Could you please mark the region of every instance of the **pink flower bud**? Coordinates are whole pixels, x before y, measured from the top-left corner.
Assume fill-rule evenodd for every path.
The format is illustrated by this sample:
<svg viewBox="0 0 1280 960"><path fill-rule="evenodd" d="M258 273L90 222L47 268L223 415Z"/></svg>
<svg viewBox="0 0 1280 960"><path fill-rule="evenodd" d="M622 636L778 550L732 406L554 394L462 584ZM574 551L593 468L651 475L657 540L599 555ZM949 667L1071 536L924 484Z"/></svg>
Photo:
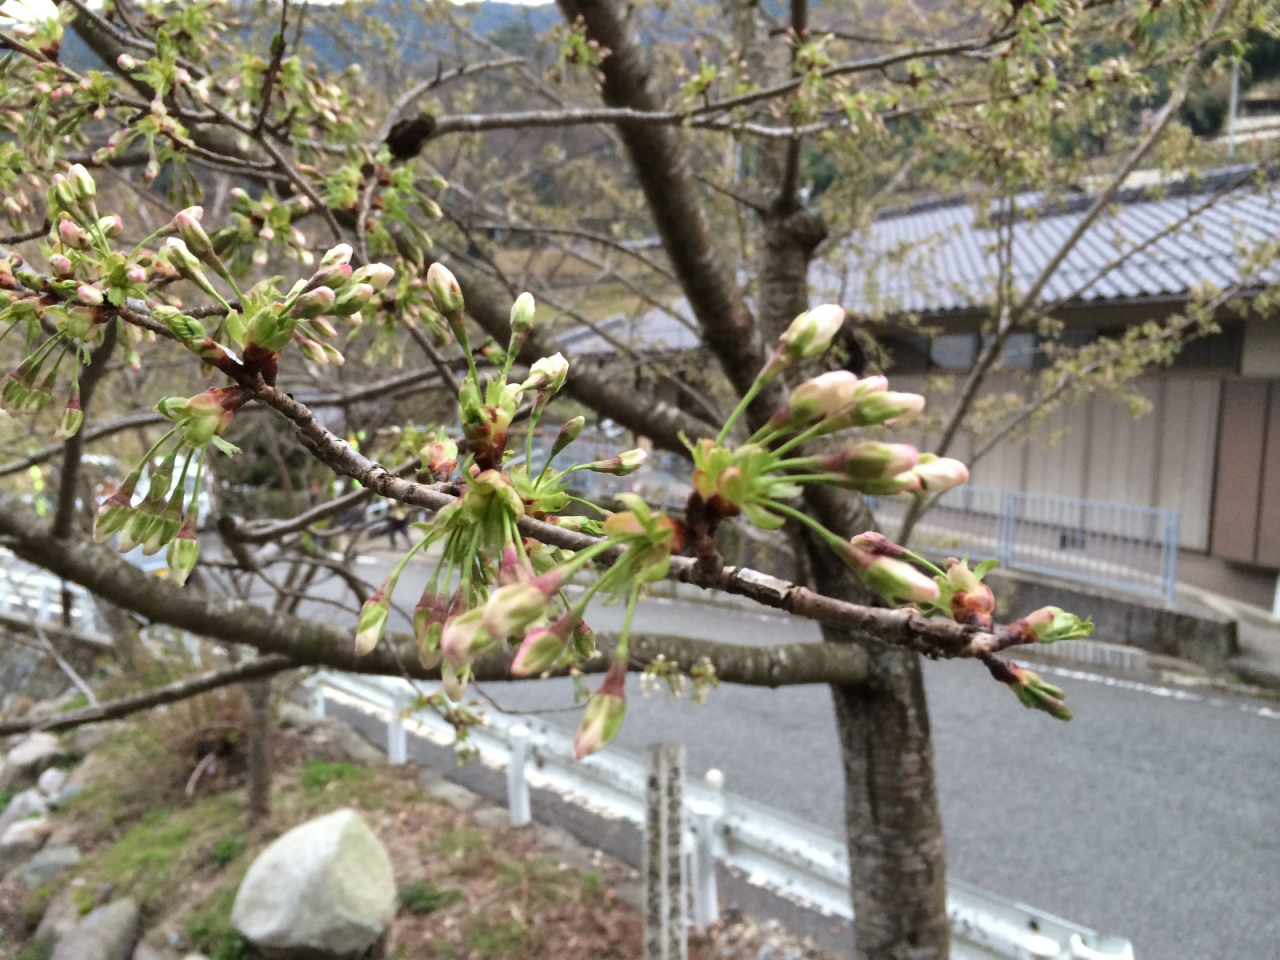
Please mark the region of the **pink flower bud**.
<svg viewBox="0 0 1280 960"><path fill-rule="evenodd" d="M483 629L495 639L502 640L522 632L546 613L548 598L537 585L523 583L512 583L494 590L481 608Z"/></svg>
<svg viewBox="0 0 1280 960"><path fill-rule="evenodd" d="M69 219L64 219L58 223L58 233L60 242L70 249L88 249L90 245L87 241L85 231L79 226Z"/></svg>
<svg viewBox="0 0 1280 960"><path fill-rule="evenodd" d="M459 614L449 619L444 625L440 640L440 651L447 663L457 669L471 662L476 655L494 645L498 641L485 630L483 621L485 612L485 607L478 607Z"/></svg>
<svg viewBox="0 0 1280 960"><path fill-rule="evenodd" d="M50 268L56 277L61 278L65 278L70 277L73 273L73 267L69 259L65 256L61 254L52 254L48 259Z"/></svg>
<svg viewBox="0 0 1280 960"><path fill-rule="evenodd" d="M529 632L522 642L511 664L511 675L518 677L527 677L539 675L552 667L564 651L566 640L554 628L540 627Z"/></svg>
<svg viewBox="0 0 1280 960"><path fill-rule="evenodd" d="M615 738L622 724L626 709L625 688L626 663L615 659L610 665L605 680L599 689L589 700L581 722L574 739L575 758L579 760L600 750Z"/></svg>
<svg viewBox="0 0 1280 960"><path fill-rule="evenodd" d="M126 53L122 53L117 58L116 63L119 69L126 71L132 71L138 68L138 62L136 58Z"/></svg>
<svg viewBox="0 0 1280 960"><path fill-rule="evenodd" d="M966 466L958 460L947 458L940 458L932 454L923 454L912 472L919 478L921 489L931 493L938 493L966 483L969 478L969 472Z"/></svg>
<svg viewBox="0 0 1280 960"><path fill-rule="evenodd" d="M868 532L852 538L842 558L856 572L867 587L890 602L928 603L937 599L940 593L937 583L902 557L907 556L907 550L880 535Z"/></svg>
<svg viewBox="0 0 1280 960"><path fill-rule="evenodd" d="M815 465L823 472L835 474L853 481L894 477L911 470L917 463L919 456L916 447L906 444L893 444L868 441L854 444L842 451L814 457Z"/></svg>
<svg viewBox="0 0 1280 960"><path fill-rule="evenodd" d="M562 388L567 377L569 366L567 360L558 352L551 356L539 359L531 365L529 377L520 388L544 391L550 394L556 393Z"/></svg>
<svg viewBox="0 0 1280 960"><path fill-rule="evenodd" d="M510 313L510 325L513 335L522 336L528 332L533 326L536 309L536 305L532 294L524 291L513 303Z"/></svg>
<svg viewBox="0 0 1280 960"><path fill-rule="evenodd" d="M195 537L195 532L190 523L184 523L177 536L169 542L166 553L166 559L169 572L169 578L176 586L183 586L195 568L199 555L199 544Z"/></svg>
<svg viewBox="0 0 1280 960"><path fill-rule="evenodd" d="M772 375L799 361L819 355L825 351L844 322L845 312L842 307L832 304L825 304L800 314L780 337L774 353L761 375Z"/></svg>
<svg viewBox="0 0 1280 960"><path fill-rule="evenodd" d="M117 215L109 215L100 218L97 222L97 229L109 238L117 238L123 233L123 220Z"/></svg>
<svg viewBox="0 0 1280 960"><path fill-rule="evenodd" d="M857 400L858 377L849 371L832 371L811 379L797 386L790 394L786 407L774 414L770 422L774 426L789 426L795 429L802 429L849 409Z"/></svg>
<svg viewBox="0 0 1280 960"><path fill-rule="evenodd" d="M100 306L104 300L103 291L95 285L87 284L79 284L76 290L76 297L80 302L89 306Z"/></svg>
<svg viewBox="0 0 1280 960"><path fill-rule="evenodd" d="M389 615L390 599L388 583L384 583L363 605L358 618L354 642L354 651L357 656L363 656L375 649L383 636Z"/></svg>

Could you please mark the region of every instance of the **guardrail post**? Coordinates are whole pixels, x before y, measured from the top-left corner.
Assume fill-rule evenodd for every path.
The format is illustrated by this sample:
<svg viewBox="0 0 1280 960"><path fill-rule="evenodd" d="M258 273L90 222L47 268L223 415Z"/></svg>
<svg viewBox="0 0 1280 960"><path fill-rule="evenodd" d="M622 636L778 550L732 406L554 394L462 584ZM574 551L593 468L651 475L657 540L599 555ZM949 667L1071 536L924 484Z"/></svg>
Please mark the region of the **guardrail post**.
<svg viewBox="0 0 1280 960"><path fill-rule="evenodd" d="M525 725L517 725L508 730L510 754L507 772L507 788L509 819L512 827L523 827L531 823L531 808L528 782L525 774L529 751L530 731Z"/></svg>
<svg viewBox="0 0 1280 960"><path fill-rule="evenodd" d="M691 860L690 881L692 892L692 926L703 931L719 921L718 886L715 862L715 844L724 810L723 799L719 794L723 787L723 775L719 770L711 769L706 773L706 783L718 794L712 801L696 801L690 805L691 825L694 841Z"/></svg>
<svg viewBox="0 0 1280 960"><path fill-rule="evenodd" d="M644 862L645 902L644 960L687 960L687 931L685 921L684 861L683 852L683 783L684 749L680 744L656 744L648 747L647 806Z"/></svg>
<svg viewBox="0 0 1280 960"><path fill-rule="evenodd" d="M308 705L311 716L318 721L326 718L326 698L322 679L318 676L313 676L308 683Z"/></svg>
<svg viewBox="0 0 1280 960"><path fill-rule="evenodd" d="M402 765L407 763L407 736L404 721L401 715L407 705L402 694L397 691L392 698L391 708L387 723L387 747L388 763L392 765Z"/></svg>

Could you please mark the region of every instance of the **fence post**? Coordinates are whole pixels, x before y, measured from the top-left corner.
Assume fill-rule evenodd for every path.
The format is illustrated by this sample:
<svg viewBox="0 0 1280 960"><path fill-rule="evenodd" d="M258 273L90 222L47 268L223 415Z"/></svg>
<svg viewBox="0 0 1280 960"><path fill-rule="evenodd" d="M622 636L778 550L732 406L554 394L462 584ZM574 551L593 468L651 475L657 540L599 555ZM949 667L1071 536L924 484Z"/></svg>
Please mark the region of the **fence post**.
<svg viewBox="0 0 1280 960"><path fill-rule="evenodd" d="M401 714L407 705L402 694L398 691L393 694L387 724L387 747L388 763L392 765L404 765L407 761L407 737L405 725Z"/></svg>
<svg viewBox="0 0 1280 960"><path fill-rule="evenodd" d="M1171 608L1176 604L1177 563L1180 533L1180 512L1171 511L1167 514L1164 533L1162 575L1165 604Z"/></svg>
<svg viewBox="0 0 1280 960"><path fill-rule="evenodd" d="M683 782L684 750L681 744L653 744L646 749L648 763L644 868L645 882L644 960L687 960L687 933L685 921L684 863L683 850Z"/></svg>
<svg viewBox="0 0 1280 960"><path fill-rule="evenodd" d="M531 809L529 789L526 774L526 768L529 751L530 730L524 725L515 725L508 731L510 752L507 774L507 788L509 819L512 827L522 827L531 823Z"/></svg>
<svg viewBox="0 0 1280 960"><path fill-rule="evenodd" d="M718 886L715 862L715 844L724 810L723 798L720 794L723 788L723 775L719 770L711 769L706 773L706 782L717 794L711 801L695 801L690 805L691 825L694 841L691 860L692 924L696 929L705 930L719 921Z"/></svg>
<svg viewBox="0 0 1280 960"><path fill-rule="evenodd" d="M1016 494L1006 493L1002 497L1000 510L997 522L997 533L996 556L1000 566L1008 569L1013 566L1014 545L1016 538L1017 508Z"/></svg>

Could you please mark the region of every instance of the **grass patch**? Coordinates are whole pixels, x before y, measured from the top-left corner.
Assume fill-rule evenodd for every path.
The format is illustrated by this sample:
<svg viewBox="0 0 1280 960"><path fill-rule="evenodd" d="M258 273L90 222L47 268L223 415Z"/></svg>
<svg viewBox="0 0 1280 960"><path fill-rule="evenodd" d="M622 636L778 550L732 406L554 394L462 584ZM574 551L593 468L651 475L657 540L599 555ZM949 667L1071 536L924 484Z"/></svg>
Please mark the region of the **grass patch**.
<svg viewBox="0 0 1280 960"><path fill-rule="evenodd" d="M238 886L236 882L207 901L202 909L191 916L186 922L186 932L193 945L212 960L263 960L260 952L236 930L230 918Z"/></svg>
<svg viewBox="0 0 1280 960"><path fill-rule="evenodd" d="M0 791L0 811L7 807L10 802L15 795L15 791L11 790Z"/></svg>
<svg viewBox="0 0 1280 960"><path fill-rule="evenodd" d="M24 899L20 907L20 916L22 924L26 932L33 933L41 920L53 895L53 888L46 886L42 886L28 894Z"/></svg>
<svg viewBox="0 0 1280 960"><path fill-rule="evenodd" d="M190 806L179 809L158 809L147 813L114 843L100 850L87 865L86 875L95 880L82 888L91 892L100 883L109 883L119 891L131 893L144 905L162 897L183 875L196 867L217 836L227 834L237 823L241 815L237 798L231 793L207 797Z"/></svg>
<svg viewBox="0 0 1280 960"><path fill-rule="evenodd" d="M458 829L450 829L442 832L438 838L437 845L440 852L446 857L461 860L465 860L482 850L486 844L483 834L476 830Z"/></svg>
<svg viewBox="0 0 1280 960"><path fill-rule="evenodd" d="M50 960L51 954L51 948L43 942L32 942L23 947L16 955L15 960Z"/></svg>
<svg viewBox="0 0 1280 960"><path fill-rule="evenodd" d="M429 881L415 880L400 888L398 895L399 901L404 908L415 915L425 915L440 909L452 906L460 902L463 896L460 890L453 888L441 888Z"/></svg>
<svg viewBox="0 0 1280 960"><path fill-rule="evenodd" d="M482 914L471 918L467 925L463 942L470 950L470 955L478 960L497 960L501 958L520 956L524 951L526 932L525 924L517 920L495 921Z"/></svg>
<svg viewBox="0 0 1280 960"><path fill-rule="evenodd" d="M241 856L246 847L245 837L239 833L220 839L214 843L210 850L210 858L217 867L222 868L227 866Z"/></svg>
<svg viewBox="0 0 1280 960"><path fill-rule="evenodd" d="M308 760L303 763L300 777L303 788L310 792L317 792L329 788L331 784L339 784L347 786L365 785L373 777L373 771L368 768L345 762L331 762Z"/></svg>

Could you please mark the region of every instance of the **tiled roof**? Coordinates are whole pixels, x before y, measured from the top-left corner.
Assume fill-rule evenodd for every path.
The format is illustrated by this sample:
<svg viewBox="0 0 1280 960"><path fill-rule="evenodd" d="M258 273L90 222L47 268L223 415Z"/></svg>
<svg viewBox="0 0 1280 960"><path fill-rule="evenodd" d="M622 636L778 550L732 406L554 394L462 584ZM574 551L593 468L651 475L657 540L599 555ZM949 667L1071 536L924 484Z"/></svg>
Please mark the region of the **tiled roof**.
<svg viewBox="0 0 1280 960"><path fill-rule="evenodd" d="M1236 166L1177 183L1161 185L1159 197L1149 188L1124 189L1069 253L1045 287L1042 298L1050 302L1066 298L1077 304L1185 299L1199 285L1227 286L1238 279L1245 249L1280 238L1280 183L1272 179L1262 191L1250 180L1200 210L1214 194L1247 177L1255 168ZM975 207L961 198L924 203L879 217L838 256L813 265L810 276L813 302L837 300L853 310L891 315L909 313L935 317L980 311L989 303L997 272L995 247L997 232L991 220L980 225ZM680 297L670 308L681 320L654 308L634 316L617 316L596 324L606 336L585 327L560 338L566 350L576 356L611 356L619 352L612 340L638 353L684 352L701 346L688 302ZM1013 269L1018 290L1026 290L1080 223L1093 198L1082 194L1053 198L1028 193L1018 198L1013 247ZM1198 211L1184 224L1099 277L1099 271L1193 212ZM1280 281L1280 267L1262 273L1266 282Z"/></svg>
<svg viewBox="0 0 1280 960"><path fill-rule="evenodd" d="M1280 237L1280 188L1273 182L1260 192L1252 182L1239 187L1100 277L1099 270L1158 235L1249 172L1249 168L1232 168L1164 189L1160 199L1149 190L1126 190L1088 230L1053 274L1042 295L1047 302L1064 299L1080 303L1184 298L1204 282L1223 288L1239 279L1244 250ZM816 266L813 279L818 298L839 296L843 279L843 303L854 308L888 314L916 313L930 315L973 311L990 302L997 272L997 230L992 220L980 225L974 207L962 201L928 203L880 217L849 246L844 264ZM1020 196L1013 236L1013 272L1018 290L1027 290L1081 221L1092 197L1075 195L1048 201L1035 194ZM1262 278L1273 282L1280 274L1272 270Z"/></svg>

